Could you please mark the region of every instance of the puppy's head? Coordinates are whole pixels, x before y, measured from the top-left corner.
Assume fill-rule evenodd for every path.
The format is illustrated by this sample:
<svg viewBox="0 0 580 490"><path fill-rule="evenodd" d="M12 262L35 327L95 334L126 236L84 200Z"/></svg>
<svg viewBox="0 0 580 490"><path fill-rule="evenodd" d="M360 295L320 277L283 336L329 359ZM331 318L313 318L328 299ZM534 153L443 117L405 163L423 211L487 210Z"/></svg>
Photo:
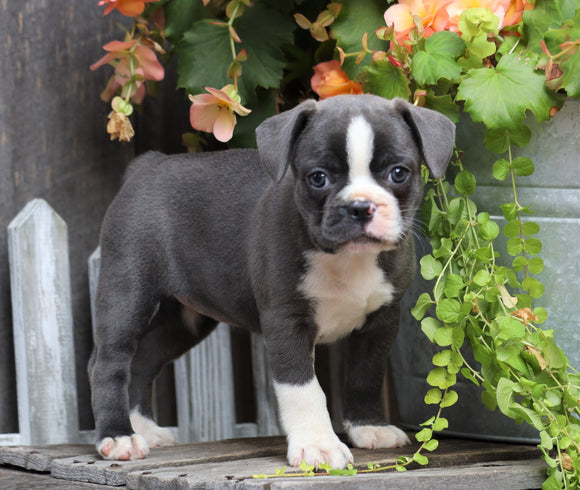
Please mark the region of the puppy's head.
<svg viewBox="0 0 580 490"><path fill-rule="evenodd" d="M263 165L275 181L293 178L295 189L295 202L306 222L311 239L319 249L327 252L348 251L355 253L376 253L394 248L409 229L422 196L421 173L421 161L425 162L434 177L439 178L444 174L453 150L455 127L449 119L434 111L416 107L401 99L388 100L374 95L348 95L333 97L320 102L308 100L291 110L267 120L257 128L258 148ZM286 176L288 168L293 172Z"/></svg>

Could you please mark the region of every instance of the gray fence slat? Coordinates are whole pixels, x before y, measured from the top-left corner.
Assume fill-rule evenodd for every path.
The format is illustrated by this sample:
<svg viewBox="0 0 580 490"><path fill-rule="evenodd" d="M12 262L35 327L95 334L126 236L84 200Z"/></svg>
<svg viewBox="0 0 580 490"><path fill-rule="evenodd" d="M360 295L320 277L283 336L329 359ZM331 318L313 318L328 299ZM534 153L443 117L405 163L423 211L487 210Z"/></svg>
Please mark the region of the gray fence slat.
<svg viewBox="0 0 580 490"><path fill-rule="evenodd" d="M88 262L89 291L91 311L91 318L93 337L93 341L95 337L95 303L99 272L100 268L101 252L100 246L98 246L89 257Z"/></svg>
<svg viewBox="0 0 580 490"><path fill-rule="evenodd" d="M79 437L70 278L67 233L67 225L62 219L44 200L36 199L27 204L8 226L8 237L18 401L19 427L22 444L52 444L64 442L76 442Z"/></svg>
<svg viewBox="0 0 580 490"><path fill-rule="evenodd" d="M234 398L233 373L231 354L230 327L222 322L210 336L175 362L175 372L178 424L181 442L207 441L233 438L236 424Z"/></svg>
<svg viewBox="0 0 580 490"><path fill-rule="evenodd" d="M257 432L259 436L269 436L283 434L279 426L276 408L277 404L275 397L267 360L266 349L262 335L258 334L252 333L251 338L252 362L257 414Z"/></svg>

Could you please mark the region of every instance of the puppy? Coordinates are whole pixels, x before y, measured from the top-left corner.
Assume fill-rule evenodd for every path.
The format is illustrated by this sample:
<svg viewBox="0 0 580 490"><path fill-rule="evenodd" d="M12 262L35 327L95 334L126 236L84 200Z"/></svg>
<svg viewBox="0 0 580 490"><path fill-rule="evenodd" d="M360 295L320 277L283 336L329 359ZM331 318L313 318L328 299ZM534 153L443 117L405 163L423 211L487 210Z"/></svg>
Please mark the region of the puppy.
<svg viewBox="0 0 580 490"><path fill-rule="evenodd" d="M152 381L162 367L201 341L220 321L263 333L282 425L288 439L288 460L291 465L328 463L339 469L354 461L351 452L334 433L323 393L313 369L315 345L346 337L345 429L354 447L395 447L408 443L405 433L385 421L380 395L387 354L398 330L399 300L414 276L415 259L411 224L422 198L421 164L422 160L436 179L444 175L454 144L454 124L441 114L397 99L390 101L371 95L346 95L320 101L307 100L291 110L266 120L257 129L258 150L236 150L190 155L147 154L133 161L123 186L105 215L101 236L101 265L96 304L96 342L89 368L97 436L97 449L104 458L123 460L147 457L149 446L172 442L168 432L153 423L150 400Z"/></svg>

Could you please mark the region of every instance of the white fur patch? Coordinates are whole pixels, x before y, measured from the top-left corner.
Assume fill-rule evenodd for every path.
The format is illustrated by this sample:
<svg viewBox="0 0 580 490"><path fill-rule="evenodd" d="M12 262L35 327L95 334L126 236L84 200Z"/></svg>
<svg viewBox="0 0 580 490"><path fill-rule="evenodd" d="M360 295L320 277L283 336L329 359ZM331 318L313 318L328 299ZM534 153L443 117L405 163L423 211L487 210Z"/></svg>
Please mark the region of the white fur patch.
<svg viewBox="0 0 580 490"><path fill-rule="evenodd" d="M368 315L382 306L392 301L394 289L391 283L386 281L382 270L378 267L376 254L354 254L343 251L336 254L328 254L321 252L308 252L307 257L307 271L299 288L306 297L315 302L315 321L319 329L317 342L321 343L330 342L347 335L355 329L362 327Z"/></svg>
<svg viewBox="0 0 580 490"><path fill-rule="evenodd" d="M377 184L370 171L370 165L373 159L374 145L374 131L368 122L361 116L357 116L351 121L347 131L346 142L347 159L349 167L348 185L341 191L340 196L345 202L368 199L367 193L377 194L381 195L387 192Z"/></svg>
<svg viewBox="0 0 580 490"><path fill-rule="evenodd" d="M154 421L143 415L135 408L130 415L130 420L134 431L144 437L149 447L162 447L177 444L171 429L159 427Z"/></svg>
<svg viewBox="0 0 580 490"><path fill-rule="evenodd" d="M408 436L400 429L393 425L382 426L362 425L353 425L347 422L345 426L350 440L355 447L367 449L388 448L400 447L410 443Z"/></svg>
<svg viewBox="0 0 580 490"><path fill-rule="evenodd" d="M311 381L303 385L297 385L274 382L274 387L279 404L280 418L288 439L288 462L293 466L299 466L303 459L309 464L318 467L320 463L328 462L334 468L343 468L349 463L353 462L352 454L346 445L341 442L334 432L328 411L326 407L326 398L315 376Z"/></svg>

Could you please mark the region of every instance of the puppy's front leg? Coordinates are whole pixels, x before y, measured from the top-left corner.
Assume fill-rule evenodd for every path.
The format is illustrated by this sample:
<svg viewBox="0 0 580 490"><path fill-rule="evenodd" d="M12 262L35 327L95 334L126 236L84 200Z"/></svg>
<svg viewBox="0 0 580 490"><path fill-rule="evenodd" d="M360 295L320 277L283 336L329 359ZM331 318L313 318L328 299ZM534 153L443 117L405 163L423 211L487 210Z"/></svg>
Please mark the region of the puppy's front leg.
<svg viewBox="0 0 580 490"><path fill-rule="evenodd" d="M395 305L382 308L369 316L365 325L361 330L353 331L346 341L346 372L344 406L344 414L345 426L350 440L355 447L370 449L399 447L409 443L409 438L402 430L386 421L381 400L381 394L388 353L397 333L399 318L399 307Z"/></svg>
<svg viewBox="0 0 580 490"><path fill-rule="evenodd" d="M288 447L288 461L293 466L299 466L303 460L317 468L323 463L328 463L334 468L344 468L349 463L353 462L352 454L346 445L335 434L327 408L325 395L314 373L314 342L313 335L292 327L285 329L278 325L276 334L266 334L266 341L270 363L274 380L274 387L278 402L282 427L287 435Z"/></svg>

